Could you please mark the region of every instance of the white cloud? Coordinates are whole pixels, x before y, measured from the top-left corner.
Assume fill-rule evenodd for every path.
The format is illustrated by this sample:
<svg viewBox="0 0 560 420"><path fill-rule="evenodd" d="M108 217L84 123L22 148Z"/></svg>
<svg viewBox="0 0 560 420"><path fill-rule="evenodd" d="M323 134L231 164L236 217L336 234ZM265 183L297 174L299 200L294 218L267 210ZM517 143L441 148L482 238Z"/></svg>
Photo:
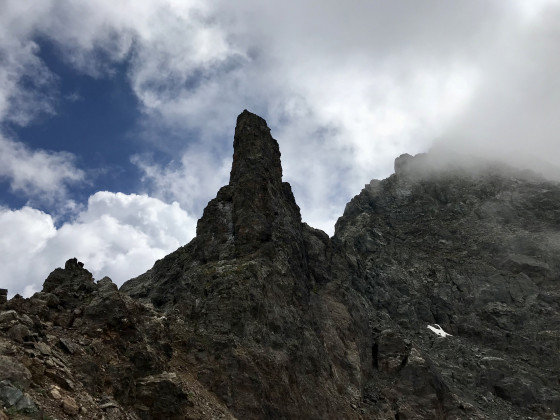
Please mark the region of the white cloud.
<svg viewBox="0 0 560 420"><path fill-rule="evenodd" d="M480 71L484 76L474 92L468 107L451 122L436 147L472 155L504 160L522 167L528 167L555 178L560 178L560 168L556 158L560 153L560 143L558 139L560 124L557 114L560 104L560 86L557 80L557 75L560 68L560 57L556 52L560 36L560 31L557 24L560 17L560 2L542 2L536 2L540 9L530 8L530 23L521 21L507 36L499 37L479 63ZM542 13L536 16L538 10Z"/></svg>
<svg viewBox="0 0 560 420"><path fill-rule="evenodd" d="M39 58L35 37L40 36L54 44L62 59L79 71L94 77L111 77L117 62L128 59L130 83L148 117L145 130L149 131L150 127L163 126L167 132L190 124L194 129L204 126L209 134L200 138L215 139L215 134L224 127L225 116L233 116L232 108L214 107L208 102L202 106L205 96L213 100L222 86L209 83L221 74L221 68L231 58L242 57L227 43L226 36L215 23L206 2L195 0L188 1L158 0L116 2L108 0L101 0L94 3L70 1L57 2L46 0L36 7L17 0L8 0L2 5L3 11L0 17L0 56L4 60L0 71L0 121L12 121L24 126L41 114L54 114L56 102L56 77ZM20 143L4 138L1 145L7 166L0 170L0 176L8 177L13 190L30 195L64 191L63 184L83 179L83 172L76 169L70 154L33 151ZM198 109L216 109L213 118L201 119ZM186 183L197 189L204 189L204 179ZM199 198L198 191L193 191L187 196ZM196 95L191 95L194 86L200 86ZM61 164L56 172L51 162ZM208 166L204 172L214 173ZM198 201L193 207L202 207ZM193 161L192 156L182 159ZM159 171L170 173L168 168ZM205 153L211 154L209 147Z"/></svg>
<svg viewBox="0 0 560 420"><path fill-rule="evenodd" d="M50 2L46 1L32 4L28 2L14 1L8 1L2 3L2 12L0 16L0 77L0 121L10 121L23 126L37 116L43 114L53 114L55 99L53 89L56 82L56 77L37 56L38 48L32 37L35 33L37 24L50 8Z"/></svg>
<svg viewBox="0 0 560 420"><path fill-rule="evenodd" d="M185 26L192 36L172 25L170 31L154 33L145 28L137 45L130 76L133 89L144 104L148 122L154 125L199 130L200 144L179 151L185 155L168 164L144 161L140 164L152 189L197 210L213 195L223 176L208 176L208 167L219 168L219 174L225 173L224 162L232 155L215 150L224 150L225 138L230 142L235 117L244 107L265 116L281 146L286 179L292 183L305 220L332 233L332 221L338 217L348 199L373 177L384 177L392 172L394 158L404 152L415 153L427 150L437 138L457 137L468 143L453 130L460 118L473 112L489 123L497 108L480 107L500 84L505 69L518 73L528 51L517 47L531 39L531 33L549 31L544 11L557 6L557 2L543 0L533 7L510 6L498 1L449 4L436 1L418 2L355 2L350 5L333 2L284 2L282 8L271 8L263 2L247 0L238 2L209 2L204 16L214 16L208 27L214 42L195 43L205 54L192 53L190 40L195 40L205 21L191 22ZM534 59L533 66L545 75L545 86L554 86L555 66L544 67L555 48L542 40L537 43L545 51ZM495 124L494 137L508 139L508 120L524 121L518 115L528 115L521 108ZM506 76L506 89L512 90L521 83L533 83L534 76L521 71L519 80ZM541 126L554 128L554 117L531 115L527 128L542 120ZM514 146L521 144L534 148L525 129L525 138L517 137ZM547 143L542 135L536 153L547 155ZM174 16L163 13L157 16L166 22ZM178 35L189 40L177 46ZM542 91L533 101L542 103ZM504 140L501 150L512 143ZM552 33L551 41L560 38Z"/></svg>
<svg viewBox="0 0 560 420"><path fill-rule="evenodd" d="M441 132L446 121L462 111L477 83L477 67L469 63L484 31L489 34L486 23L499 15L500 7L462 7L456 8L412 5L404 14L402 7L359 2L350 7L333 3L312 3L290 2L273 11L261 2L245 1L235 3L211 2L219 26L213 28L226 37L228 43L218 42L214 59L194 67L166 54L148 54L134 63L131 80L136 93L146 106L147 116L174 127L197 128L204 142L196 149L223 150L224 138L231 139L235 115L245 107L266 117L281 145L286 179L292 183L305 220L332 233L332 223L340 214L346 201L373 177L383 177L391 172L393 158L404 152L414 153L425 150ZM223 168L223 159L230 159L230 155L217 153L217 159L166 165L154 163L142 166L155 191L167 191L176 200L193 200L204 195L188 193L186 186L209 190L211 199L215 190L215 177L197 176L207 172L205 165ZM395 27L390 24L403 17L406 21ZM454 49L454 41L468 48ZM186 161L193 147L183 151ZM186 177L195 182L179 182Z"/></svg>
<svg viewBox="0 0 560 420"><path fill-rule="evenodd" d="M49 1L33 4L25 2L8 1L2 5L2 12L0 16L0 90L0 123L11 123L22 126L26 125L39 116L55 114L57 78L38 57L39 48L32 38L36 30L36 26L42 15L49 12ZM0 180L7 180L11 190L17 194L23 194L26 198L43 200L52 203L65 197L68 185L84 181L84 172L75 166L75 158L71 153L31 149L27 146L0 133Z"/></svg>
<svg viewBox="0 0 560 420"><path fill-rule="evenodd" d="M34 41L28 40L20 42L0 42L0 55L2 62L0 69L0 120L12 122L19 125L25 125L37 116L54 114L55 95L53 90L56 82L56 78L36 55L38 48Z"/></svg>
<svg viewBox="0 0 560 420"><path fill-rule="evenodd" d="M216 163L216 158L207 151L192 149L184 153L178 161L172 161L168 166L162 166L152 161L146 156L134 156L133 161L143 172L144 181L154 195L165 200L176 200L191 214L202 215L202 211L208 201L213 198L220 187L228 183L231 161L231 157Z"/></svg>
<svg viewBox="0 0 560 420"><path fill-rule="evenodd" d="M87 209L80 213L76 221L67 223L57 229L50 215L28 207L17 210L0 209L0 230L3 234L0 240L0 264L3 268L0 278L1 287L9 289L10 296L16 293L28 295L35 291L41 290L43 281L54 268L62 266L67 259L77 256L98 280L107 274L119 285L128 279L143 273L152 266L155 261L188 242L195 234L196 221L185 212L177 203L167 204L155 198L142 195L102 192L98 192L89 198Z"/></svg>
<svg viewBox="0 0 560 420"><path fill-rule="evenodd" d="M32 150L23 144L9 139L0 134L0 177L8 180L11 190L29 197L38 197L47 202L52 202L65 196L67 185L84 181L85 173L75 166L75 156L66 152L56 152L41 150Z"/></svg>
<svg viewBox="0 0 560 420"><path fill-rule="evenodd" d="M44 266L44 260L37 258L45 248L50 239L56 235L56 230L52 217L40 211L27 207L18 210L0 209L0 230L2 234L0 238L0 263L2 270L0 277L0 284L2 288L8 288L10 296L16 293L22 294L40 290L40 277L46 278L48 268Z"/></svg>
<svg viewBox="0 0 560 420"><path fill-rule="evenodd" d="M87 211L81 213L78 218L79 223L86 225L111 217L116 224L123 226L131 226L147 235L146 239L150 247L156 247L164 249L173 249L179 247L186 238L193 238L195 231L194 222L180 206L177 202L167 204L157 199L145 195L114 193L103 191L97 193L89 198Z"/></svg>
<svg viewBox="0 0 560 420"><path fill-rule="evenodd" d="M462 151L505 156L504 151L518 150L517 156L534 155L533 164L560 154L557 140L560 90L557 83L559 1L551 0L505 2L476 0L463 2L419 1L285 1L280 8L258 0L221 1L141 0L115 1L40 1L31 6L19 0L7 0L0 18L0 54L5 64L0 70L0 118L25 124L37 115L54 112L56 79L38 58L34 36L42 35L56 44L69 64L94 77L110 77L116 62L127 60L129 82L143 109L143 129L161 149L174 151L170 162L155 161L142 154L133 159L143 172L146 191L167 201L175 200L191 214L199 214L205 204L228 179L235 116L245 108L266 117L282 150L285 179L292 183L304 220L331 233L334 219L341 215L345 203L369 180L391 174L394 158L403 152L414 153L427 150L436 138ZM115 273L128 262L146 260L153 249L167 249L173 235L162 227L166 222L173 226L178 222L166 219L135 218L136 198L127 206L123 198L98 196L73 224L63 226L49 242L56 251L64 254L72 245L98 266ZM13 190L47 191L47 183L36 185L29 179L36 179L8 163L2 175L11 179ZM55 173L53 165L36 165L61 186L72 181L72 161L59 154L47 154L58 159L63 170ZM0 146L12 153L24 149L23 156L44 156L44 152L31 151L4 139ZM170 144L165 135L175 138L189 132L184 144ZM23 87L21 75L37 83ZM97 232L104 232L111 241L104 241ZM142 244L128 253L125 247ZM153 235L161 242L150 242Z"/></svg>
<svg viewBox="0 0 560 420"><path fill-rule="evenodd" d="M336 156L347 158L339 163L360 183L367 181L365 173L378 166L386 169L395 152L422 148L433 134L431 127L433 116L443 109L448 117L468 94L463 88L461 95L452 93L454 82L469 83L469 71L460 67L488 29L484 26L503 10L497 3L451 6L435 2L418 3L400 2L356 2L351 5L342 5L336 2L287 2L280 8L272 8L261 2L246 0L238 2L158 1L111 2L103 0L93 4L86 2L51 2L36 13L23 13L14 1L8 9L20 10L9 14L25 20L29 38L36 31L57 42L68 60L81 70L98 76L110 71L110 61L130 57L129 75L131 85L147 116L146 130L151 124L177 130L182 128L197 129L207 149L222 149L224 136L230 137L235 116L245 107L275 119L273 112L285 115L293 111L294 99L310 111L306 124L315 130L335 126L337 135L324 135L321 143ZM300 144L302 137L280 138L287 143ZM301 122L289 118L281 124L300 126ZM459 43L465 51L458 52L454 43ZM295 165L303 166L301 154ZM450 57L459 64L446 63ZM218 160L226 156L222 153L217 153ZM340 155L340 149L350 152ZM290 126L285 130L294 133Z"/></svg>

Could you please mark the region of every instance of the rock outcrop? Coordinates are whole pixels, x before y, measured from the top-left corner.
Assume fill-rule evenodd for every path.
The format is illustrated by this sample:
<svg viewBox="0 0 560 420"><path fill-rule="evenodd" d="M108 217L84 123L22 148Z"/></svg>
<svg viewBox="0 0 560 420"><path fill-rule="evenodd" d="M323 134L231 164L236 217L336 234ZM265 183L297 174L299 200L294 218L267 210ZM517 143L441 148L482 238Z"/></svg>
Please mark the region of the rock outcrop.
<svg viewBox="0 0 560 420"><path fill-rule="evenodd" d="M356 399L359 392L359 355L354 355L356 363L335 375L320 325L323 312L328 312L317 292L318 281L327 281L328 274L320 275L322 262L311 258L308 253L325 253L329 245L329 238L302 223L300 213L289 184L283 182L279 148L264 119L245 111L238 117L234 141L234 158L229 182L208 205L197 225L197 236L191 243L159 261L145 274L124 284L120 291L136 299L143 299L166 311L176 311L185 322L182 338L189 346L189 364L201 382L241 418L296 418L305 415L316 419L350 415L349 399ZM335 326L332 332L333 347L341 354L345 354L345 343ZM353 325L352 318L341 304L343 323ZM339 325L338 316L330 315L329 321Z"/></svg>
<svg viewBox="0 0 560 420"><path fill-rule="evenodd" d="M119 291L108 277L98 281L74 258L48 276L42 291L29 299L17 297L0 304L0 395L6 414L27 417L134 419L232 418L249 419L490 419L557 418L560 411L560 284L560 186L535 175L496 165L463 167L452 164L434 164L430 155L403 155L395 160L395 174L382 181L373 181L347 205L332 237L303 223L289 184L283 182L279 147L263 119L245 110L238 118L234 140L234 156L230 180L209 203L197 225L196 239L159 261L148 272L124 284ZM426 326L437 323L452 335L442 339Z"/></svg>

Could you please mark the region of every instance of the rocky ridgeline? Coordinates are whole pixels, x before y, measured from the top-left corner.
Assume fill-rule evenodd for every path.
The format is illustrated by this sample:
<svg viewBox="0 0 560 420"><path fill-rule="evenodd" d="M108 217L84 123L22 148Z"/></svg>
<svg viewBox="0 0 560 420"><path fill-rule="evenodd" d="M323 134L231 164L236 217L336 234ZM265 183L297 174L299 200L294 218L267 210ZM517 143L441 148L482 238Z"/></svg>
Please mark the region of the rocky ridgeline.
<svg viewBox="0 0 560 420"><path fill-rule="evenodd" d="M95 283L91 274L75 258L66 262L65 269L57 269L49 275L41 292L28 299L15 297L3 305L3 310L0 314L0 397L4 406L4 417L42 419L46 418L121 419L181 419L232 418L227 409L203 388L189 372L185 372L175 357L170 326L171 317L166 317L149 305L134 300L118 292L117 287L107 277Z"/></svg>
<svg viewBox="0 0 560 420"><path fill-rule="evenodd" d="M74 258L49 275L41 292L28 299L0 297L0 398L5 409L0 418L167 419L494 419L557 418L560 411L560 286L560 186L530 174L491 165L466 168L434 161L431 155L401 156L395 161L395 174L382 181L374 180L348 204L332 238L303 223L289 184L283 182L279 147L263 119L246 111L238 117L234 140L234 157L229 184L221 188L198 222L196 239L159 261L148 272L124 284L119 291L108 277L98 281ZM437 322L453 336L440 338L426 327Z"/></svg>

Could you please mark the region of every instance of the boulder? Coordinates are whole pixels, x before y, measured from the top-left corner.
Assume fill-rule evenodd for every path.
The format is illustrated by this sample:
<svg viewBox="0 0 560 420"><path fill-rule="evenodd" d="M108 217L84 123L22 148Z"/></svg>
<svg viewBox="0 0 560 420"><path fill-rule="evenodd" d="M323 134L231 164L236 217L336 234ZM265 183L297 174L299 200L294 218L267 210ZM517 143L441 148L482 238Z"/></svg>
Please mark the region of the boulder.
<svg viewBox="0 0 560 420"><path fill-rule="evenodd" d="M29 387L32 377L30 371L26 367L13 357L7 356L0 356L0 381L8 381L15 386L19 387L21 389L25 390Z"/></svg>
<svg viewBox="0 0 560 420"><path fill-rule="evenodd" d="M32 414L38 411L34 402L28 394L24 393L10 382L11 381L3 380L0 383L0 399L5 407L11 408L17 412Z"/></svg>
<svg viewBox="0 0 560 420"><path fill-rule="evenodd" d="M74 398L68 396L64 396L61 400L61 405L64 412L68 415L73 416L77 415L79 411L79 407L77 403Z"/></svg>
<svg viewBox="0 0 560 420"><path fill-rule="evenodd" d="M161 373L163 374L144 377L137 381L136 388L136 399L140 405L148 408L148 411L143 410L139 410L139 414L142 413L142 420L153 420L164 418L172 420L177 419L183 419L185 415L185 406L191 406L192 404L183 390L176 374L172 373Z"/></svg>

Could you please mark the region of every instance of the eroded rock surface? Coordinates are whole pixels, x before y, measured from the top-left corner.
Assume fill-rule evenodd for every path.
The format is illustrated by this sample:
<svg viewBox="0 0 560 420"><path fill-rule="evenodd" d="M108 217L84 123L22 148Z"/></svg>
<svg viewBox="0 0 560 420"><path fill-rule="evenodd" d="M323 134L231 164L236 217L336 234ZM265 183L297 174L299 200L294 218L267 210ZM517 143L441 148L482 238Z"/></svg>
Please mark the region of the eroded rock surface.
<svg viewBox="0 0 560 420"><path fill-rule="evenodd" d="M109 278L95 282L90 273L75 259L70 259L63 268L56 269L48 278L42 291L28 299L14 298L5 304L0 313L0 398L8 415L18 419L27 418L88 419L101 418L118 420L233 418L228 409L204 388L174 357L173 339L166 316L147 305L121 294ZM8 334L17 326L25 326L27 333L18 337Z"/></svg>

